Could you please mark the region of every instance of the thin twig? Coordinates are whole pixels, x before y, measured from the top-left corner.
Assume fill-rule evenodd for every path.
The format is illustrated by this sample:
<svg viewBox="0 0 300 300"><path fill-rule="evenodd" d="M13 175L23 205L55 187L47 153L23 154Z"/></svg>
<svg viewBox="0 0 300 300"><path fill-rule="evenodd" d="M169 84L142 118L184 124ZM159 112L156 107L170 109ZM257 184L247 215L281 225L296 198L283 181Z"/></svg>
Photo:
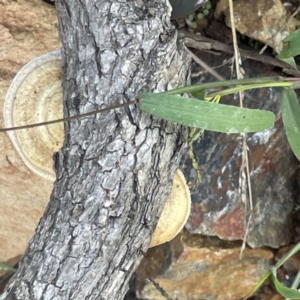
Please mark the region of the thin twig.
<svg viewBox="0 0 300 300"><path fill-rule="evenodd" d="M233 54L234 50L232 46L213 40L203 36L199 36L187 31L179 31L178 35L180 39L183 39L185 44L187 47L197 49L206 52L208 51L216 55L220 55L220 51L222 53ZM282 68L284 73L290 74L296 77L300 77L300 72L287 63L283 61L269 55L265 54L259 55L259 51L250 48L248 49L244 48L240 48L239 50L241 57L261 62L265 64L271 65L275 67L279 67Z"/></svg>
<svg viewBox="0 0 300 300"><path fill-rule="evenodd" d="M193 72L191 75L192 78L196 77L200 77L198 76L208 73L208 71L204 69L201 69L201 70L197 72ZM228 60L224 60L223 63L214 67L210 67L214 70L215 70L224 66L227 64L231 63L231 60L233 59L226 59Z"/></svg>
<svg viewBox="0 0 300 300"><path fill-rule="evenodd" d="M188 49L187 50L190 54L192 58L193 58L195 62L199 64L202 68L206 69L208 72L219 80L222 81L226 79L220 75L213 69L209 66L203 61L192 52Z"/></svg>

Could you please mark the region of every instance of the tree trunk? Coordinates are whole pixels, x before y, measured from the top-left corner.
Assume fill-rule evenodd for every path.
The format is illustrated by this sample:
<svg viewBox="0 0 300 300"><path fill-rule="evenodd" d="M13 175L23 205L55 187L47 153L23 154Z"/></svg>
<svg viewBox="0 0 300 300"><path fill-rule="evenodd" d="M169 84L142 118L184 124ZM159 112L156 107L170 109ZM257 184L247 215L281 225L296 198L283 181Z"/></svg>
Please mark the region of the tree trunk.
<svg viewBox="0 0 300 300"><path fill-rule="evenodd" d="M149 245L151 236L170 190L173 176L178 165L187 136L187 128L173 123L167 122L140 111L137 105L65 123L65 141L63 147L54 157L57 177L49 204L28 246L19 268L7 286L0 299L123 299L128 287L128 281L143 257ZM137 97L141 91L162 91L186 84L189 79L189 58L182 45L177 42L177 35L169 20L171 8L166 0L141 1L89 0L55 0L59 14L60 30L65 63L64 96L64 116L74 115L128 101Z"/></svg>

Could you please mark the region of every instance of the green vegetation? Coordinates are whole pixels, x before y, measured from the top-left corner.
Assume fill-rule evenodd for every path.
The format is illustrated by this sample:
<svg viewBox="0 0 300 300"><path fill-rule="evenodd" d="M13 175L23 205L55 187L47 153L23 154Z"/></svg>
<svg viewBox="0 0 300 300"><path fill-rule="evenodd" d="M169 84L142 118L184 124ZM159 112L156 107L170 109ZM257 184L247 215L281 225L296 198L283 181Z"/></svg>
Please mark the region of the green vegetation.
<svg viewBox="0 0 300 300"><path fill-rule="evenodd" d="M197 29L198 25L197 21L198 21L207 17L210 13L212 6L211 2L209 1L208 1L202 5L197 11L199 13L194 13L189 15L186 19L185 21L188 27L193 29ZM184 24L180 24L179 27L180 28L184 27Z"/></svg>
<svg viewBox="0 0 300 300"><path fill-rule="evenodd" d="M264 110L243 108L219 103L222 96L250 89L254 89L268 87L281 87L280 106L285 130L290 146L296 157L300 160L300 109L298 100L294 89L300 88L300 78L270 77L263 77L238 80L231 80L206 83L201 83L172 90L161 93L142 93L139 98L140 109L160 118L185 125L190 127L188 141L190 147L192 146L192 142L198 138L204 130L210 130L229 133L243 133L259 131L271 128L274 124L275 115L272 112ZM277 280L276 271L286 260L300 250L300 242L294 248L279 261L276 265L271 267L270 270L244 299L250 297L263 283L271 275L274 283L279 293L288 299L300 299L300 293L296 289L300 281L300 272L297 276L293 284L290 288L283 285ZM279 56L280 59L293 60L293 56L300 54L300 29L288 36L283 42L283 49ZM47 122L50 124L65 121L98 113L110 109L127 105L134 104L135 100L130 102L112 107L68 118ZM191 149L190 154L193 161L193 166L198 172L198 167L194 156ZM24 126L17 129L22 129L25 127L33 127L48 124L46 123ZM1 264L2 269L13 271L15 270L4 264ZM179 95L187 92L195 98L189 98ZM211 92L211 90L222 86L224 89L217 92ZM205 11L209 9L208 1L202 13L205 15ZM195 17L191 15L188 19L192 23ZM0 132L8 130L2 128ZM200 172L197 179L201 179ZM9 130L14 130L17 128L12 128Z"/></svg>
<svg viewBox="0 0 300 300"><path fill-rule="evenodd" d="M151 114L164 119L190 126L189 144L201 135L203 129L224 132L252 132L267 129L273 126L274 116L272 112L263 110L242 108L228 105L224 105L218 104L221 96L249 89L268 87L282 87L280 99L280 105L284 127L290 146L296 157L300 160L300 111L299 102L294 89L300 88L300 78L268 77L264 78L254 78L239 80L221 81L202 84L202 83L157 94L145 93L141 94L140 101L140 105L141 109ZM297 289L300 281L300 269L291 287L286 287L278 281L276 274L276 270L290 257L300 250L300 242L274 266L271 266L270 270L244 299L249 298L264 282L270 275L278 292L287 299L300 299L300 293ZM283 41L283 48L278 57L285 60L294 61L293 56L300 54L300 30L296 30ZM210 93L210 89L222 86L226 88L214 93ZM195 98L188 98L177 96L183 93L190 93ZM192 155L194 169L198 169L193 155ZM200 179L200 173L197 178Z"/></svg>

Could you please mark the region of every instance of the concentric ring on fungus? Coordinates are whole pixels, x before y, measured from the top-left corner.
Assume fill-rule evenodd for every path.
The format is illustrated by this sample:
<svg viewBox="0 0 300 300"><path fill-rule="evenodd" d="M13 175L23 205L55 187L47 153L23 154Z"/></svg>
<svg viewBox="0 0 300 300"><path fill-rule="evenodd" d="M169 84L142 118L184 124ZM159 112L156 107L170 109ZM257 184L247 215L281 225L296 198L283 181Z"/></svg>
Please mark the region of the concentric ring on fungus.
<svg viewBox="0 0 300 300"><path fill-rule="evenodd" d="M63 62L60 50L55 50L39 57L31 61L20 70L14 79L7 93L4 105L4 121L5 127L13 127L38 123L63 118L63 97L61 84L64 76L63 69ZM45 126L41 126L27 129L7 132L14 146L27 166L35 173L54 182L55 176L52 160L53 153L59 150L63 144L64 136L63 123L58 123ZM172 190L165 204L165 206L152 237L150 247L157 246L173 239L181 230L185 224L189 215L191 202L189 189L186 183L183 173L178 169L174 177Z"/></svg>
<svg viewBox="0 0 300 300"><path fill-rule="evenodd" d="M13 81L7 93L4 105L4 121L5 127L12 127L26 125L58 119L63 117L62 94L63 64L62 58L60 50L55 50L32 60L19 71ZM63 122L24 130L11 131L7 132L14 146L29 169L39 175L54 182L55 177L52 158L54 152L58 151L62 145L64 138Z"/></svg>

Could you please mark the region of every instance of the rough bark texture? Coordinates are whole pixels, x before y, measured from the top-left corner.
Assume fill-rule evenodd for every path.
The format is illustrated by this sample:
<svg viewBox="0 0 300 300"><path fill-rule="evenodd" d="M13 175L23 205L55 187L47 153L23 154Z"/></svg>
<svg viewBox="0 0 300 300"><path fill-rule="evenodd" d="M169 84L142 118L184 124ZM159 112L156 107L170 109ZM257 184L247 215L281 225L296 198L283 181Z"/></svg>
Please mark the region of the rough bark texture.
<svg viewBox="0 0 300 300"><path fill-rule="evenodd" d="M66 136L64 146L54 157L57 177L49 204L28 247L17 272L8 285L1 299L123 299L130 277L143 257L171 186L172 178L177 167L186 138L187 128L158 119L141 112L136 105L104 114L65 123ZM65 62L64 99L64 115L73 115L133 99L142 91L161 91L183 85L188 81L189 59L183 47L176 40L176 33L170 23L170 7L166 0L143 1L103 0L57 0L56 5L59 12L60 30Z"/></svg>

